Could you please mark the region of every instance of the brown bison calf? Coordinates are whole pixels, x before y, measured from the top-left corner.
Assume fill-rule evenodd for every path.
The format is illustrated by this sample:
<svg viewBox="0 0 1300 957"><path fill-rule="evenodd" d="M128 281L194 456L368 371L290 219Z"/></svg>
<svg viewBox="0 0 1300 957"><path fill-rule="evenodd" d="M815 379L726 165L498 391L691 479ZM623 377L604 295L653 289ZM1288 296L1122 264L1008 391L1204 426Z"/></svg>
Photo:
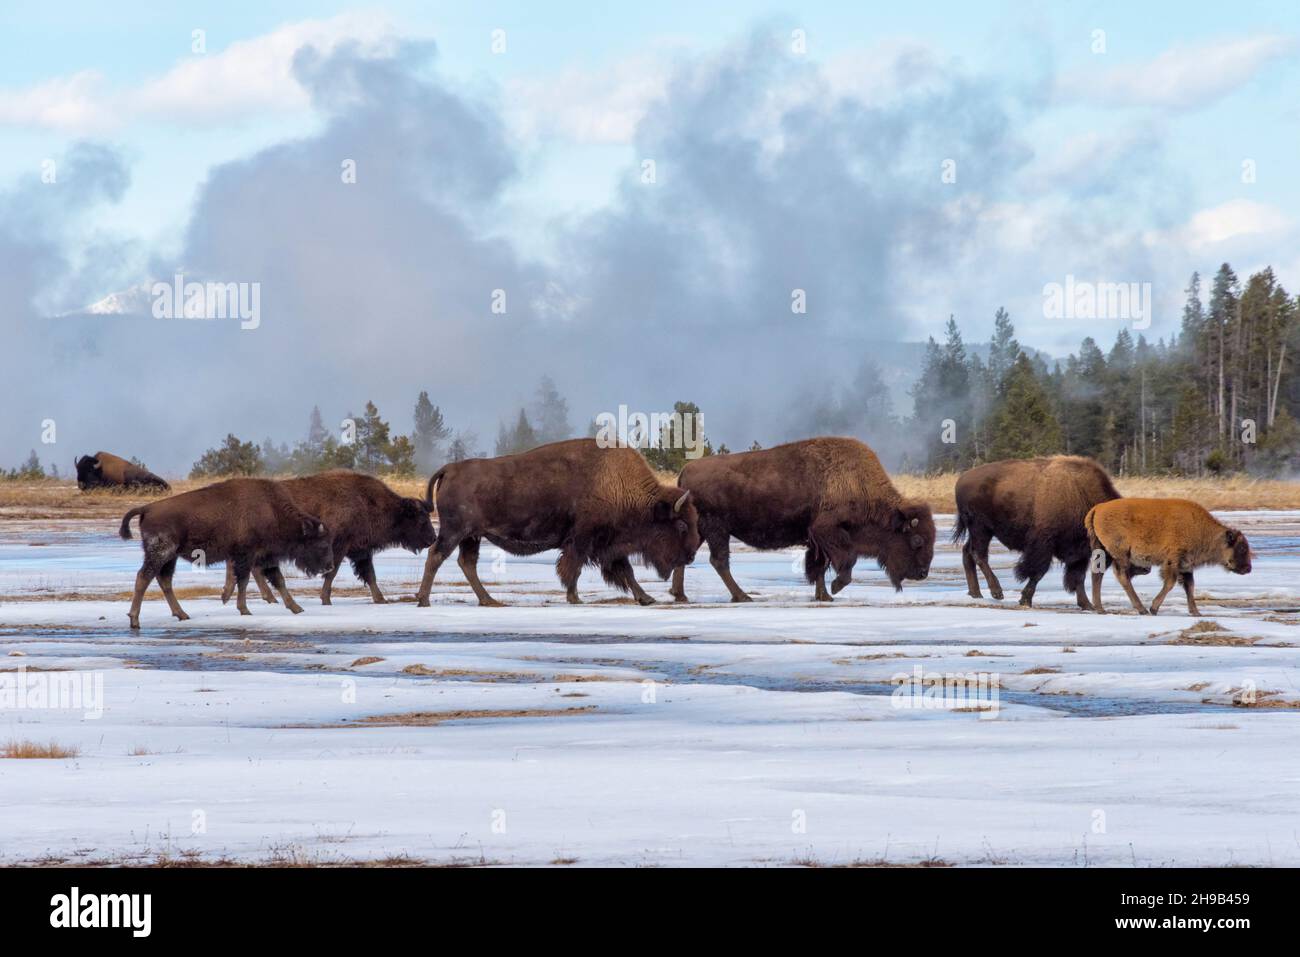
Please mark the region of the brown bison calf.
<svg viewBox="0 0 1300 957"><path fill-rule="evenodd" d="M102 487L150 487L165 491L171 488L165 480L149 471L115 455L101 451L92 456L86 455L74 460L78 486L82 491Z"/></svg>
<svg viewBox="0 0 1300 957"><path fill-rule="evenodd" d="M1139 614L1148 614L1129 579L1134 565L1160 568L1164 584L1151 605L1149 614L1155 615L1171 589L1181 581L1191 615L1200 616L1194 597L1194 568L1216 564L1242 576L1251 572L1251 554L1247 538L1239 531L1223 525L1201 505L1184 499L1146 499L1128 498L1097 505L1086 515L1085 526L1092 548L1102 550L1094 560L1092 575L1093 605L1102 614L1101 587L1105 563L1113 562L1115 575Z"/></svg>
<svg viewBox="0 0 1300 957"><path fill-rule="evenodd" d="M379 479L345 470L333 470L315 475L284 480L279 483L301 509L323 521L331 533L335 565L325 573L320 596L323 605L331 604L332 583L345 558L350 562L356 577L368 586L373 602L385 604L386 600L378 586L373 562L374 553L390 547L401 547L417 553L435 542L430 507L419 499L400 496ZM259 568L253 568L253 576L264 599L273 604L276 600ZM226 582L222 594L223 603L228 601L235 586L233 567L227 566Z"/></svg>
<svg viewBox="0 0 1300 957"><path fill-rule="evenodd" d="M688 492L660 483L638 451L628 448L602 448L592 439L576 439L545 445L531 451L489 459L472 459L443 466L428 482L425 502L431 505L436 497L439 526L437 539L428 557L418 595L419 606L427 606L435 574L450 553L459 548L458 562L481 605L499 605L485 590L475 571L480 542L484 538L511 554L528 555L556 547L561 551L555 567L570 603L581 603L575 587L585 563L598 567L607 583L623 591L630 591L641 605L655 603L636 581L629 557L638 554L665 579L677 565L691 562L700 543L696 513Z"/></svg>
<svg viewBox="0 0 1300 957"><path fill-rule="evenodd" d="M232 564L238 587L238 607L241 614L248 615L245 593L250 570L259 567L284 598L286 606L296 613L302 610L290 596L277 563L290 560L309 575L319 574L334 566L329 530L318 518L303 511L276 482L240 477L129 510L120 524L121 538L131 539L130 520L139 514L144 562L136 577L135 589L129 615L131 629L139 629L139 613L145 591L156 576L173 615L179 620L188 619L172 591L172 579L178 557L207 566L225 561Z"/></svg>
<svg viewBox="0 0 1300 957"><path fill-rule="evenodd" d="M1120 497L1104 469L1089 457L1055 456L994 462L973 468L961 474L954 489L957 510L953 541L966 540L961 553L970 597L982 598L976 568L983 572L993 598L1002 599L1002 588L988 562L988 548L993 538L1021 555L1015 567L1016 580L1026 582L1019 603L1030 607L1037 586L1055 558L1065 565L1063 584L1066 591L1074 593L1080 609L1090 609L1084 584L1091 550L1083 522L1091 507Z"/></svg>
<svg viewBox="0 0 1300 957"><path fill-rule="evenodd" d="M709 544L711 563L737 603L752 600L736 583L729 570L729 543L732 536L753 547L767 550L805 545L805 575L815 587L815 600L828 601L851 581L853 567L860 556L875 557L897 590L904 580L926 579L933 556L935 527L929 506L905 499L892 484L872 449L856 439L827 437L794 442L769 449L700 458L687 463L678 478L678 486L689 491L699 513L700 536ZM686 601L683 566L675 570L672 592L678 602ZM837 571L828 594L824 578L828 565Z"/></svg>

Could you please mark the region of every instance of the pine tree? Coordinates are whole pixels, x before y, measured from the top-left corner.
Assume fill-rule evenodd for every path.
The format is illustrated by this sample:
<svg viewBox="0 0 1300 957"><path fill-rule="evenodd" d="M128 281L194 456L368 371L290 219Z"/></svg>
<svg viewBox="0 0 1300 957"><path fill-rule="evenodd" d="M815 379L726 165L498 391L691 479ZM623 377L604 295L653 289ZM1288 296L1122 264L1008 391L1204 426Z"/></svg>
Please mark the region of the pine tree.
<svg viewBox="0 0 1300 957"><path fill-rule="evenodd" d="M552 379L548 376L543 376L538 386L536 400L533 406L533 421L535 425L536 441L538 445L559 441L570 438L572 434L572 428L569 422L569 413L567 401L560 395Z"/></svg>
<svg viewBox="0 0 1300 957"><path fill-rule="evenodd" d="M1017 358L1005 380L1005 395L995 415L990 454L991 459L1022 458L1059 453L1062 446L1061 428L1032 363L1022 352Z"/></svg>
<svg viewBox="0 0 1300 957"><path fill-rule="evenodd" d="M434 470L441 463L441 444L451 435L451 430L446 424L440 408L432 404L426 391L420 391L414 410L414 431L412 438L415 465L426 471Z"/></svg>

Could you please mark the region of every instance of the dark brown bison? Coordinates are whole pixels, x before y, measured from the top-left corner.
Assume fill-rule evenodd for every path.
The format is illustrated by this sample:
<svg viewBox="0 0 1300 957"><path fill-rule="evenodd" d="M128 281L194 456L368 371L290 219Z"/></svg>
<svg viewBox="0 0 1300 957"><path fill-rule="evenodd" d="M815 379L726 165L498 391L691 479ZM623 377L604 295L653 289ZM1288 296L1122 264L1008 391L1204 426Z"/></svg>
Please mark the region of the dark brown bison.
<svg viewBox="0 0 1300 957"><path fill-rule="evenodd" d="M302 510L278 483L263 479L232 479L131 509L123 518L119 529L122 539L131 539L130 520L139 514L144 562L136 577L134 596L129 613L130 627L138 630L141 601L151 581L156 577L173 614L179 621L188 619L172 591L172 579L178 557L208 566L225 561L232 564L238 587L238 607L241 614L250 614L244 594L251 569L259 567L280 593L287 608L296 613L302 611L289 593L277 563L290 560L309 575L321 574L334 566L329 531L319 518Z"/></svg>
<svg viewBox="0 0 1300 957"><path fill-rule="evenodd" d="M103 487L150 487L165 491L171 488L166 481L146 469L110 453L101 451L92 456L86 455L74 460L78 486L82 491Z"/></svg>
<svg viewBox="0 0 1300 957"><path fill-rule="evenodd" d="M1083 519L1094 506L1120 497L1106 471L1091 458L1071 455L1000 461L979 466L960 474L955 489L957 511L953 542L966 540L961 553L970 597L982 597L975 568L982 570L993 598L1002 599L1002 588L987 560L991 538L1022 554L1015 567L1016 580L1025 582L1019 604L1030 607L1038 583L1047 572L1054 558L1064 563L1064 590L1074 593L1080 609L1091 609L1084 587L1091 550Z"/></svg>
<svg viewBox="0 0 1300 957"><path fill-rule="evenodd" d="M472 459L442 467L428 481L426 500L431 506L436 496L439 527L437 539L428 557L418 596L419 605L427 607L434 577L442 562L459 546L458 562L482 606L500 604L487 593L475 572L481 538L512 554L525 555L560 548L556 569L570 603L579 603L576 584L585 563L599 568L606 582L623 591L630 591L641 605L655 603L636 581L629 557L638 554L665 579L674 567L691 561L700 543L696 513L687 493L659 482L641 455L631 448L601 448L594 439L576 439L545 445L527 452L490 459Z"/></svg>
<svg viewBox="0 0 1300 957"><path fill-rule="evenodd" d="M805 546L805 575L815 587L815 600L828 601L849 583L858 557L875 557L897 590L905 580L926 579L933 556L935 525L928 505L906 499L894 487L871 448L854 438L822 437L795 442L763 450L700 458L687 463L677 480L678 486L689 491L698 511L701 538L709 545L710 561L737 603L752 600L737 584L729 571L729 543L732 536L755 548L772 549ZM675 571L672 591L677 601L686 601L683 566ZM837 573L828 594L824 579L828 565Z"/></svg>
<svg viewBox="0 0 1300 957"><path fill-rule="evenodd" d="M390 547L401 547L416 553L433 545L435 540L430 507L419 499L400 496L378 479L346 470L335 470L311 476L284 480L279 483L303 510L321 519L331 532L336 565L325 573L321 593L322 604L331 605L332 583L345 558L350 562L357 578L366 584L375 603L387 602L378 586L373 561L374 553ZM260 569L255 567L252 573L264 600L274 603L276 599ZM235 586L233 567L228 565L222 601L227 602Z"/></svg>

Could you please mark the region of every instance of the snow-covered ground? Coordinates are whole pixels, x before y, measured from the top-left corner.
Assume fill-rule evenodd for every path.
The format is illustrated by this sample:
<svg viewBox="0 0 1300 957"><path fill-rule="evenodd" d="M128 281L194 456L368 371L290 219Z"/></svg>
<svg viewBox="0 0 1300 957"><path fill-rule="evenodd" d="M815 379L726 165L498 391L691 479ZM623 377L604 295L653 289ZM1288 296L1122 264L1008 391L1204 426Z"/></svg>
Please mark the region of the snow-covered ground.
<svg viewBox="0 0 1300 957"><path fill-rule="evenodd" d="M193 590L217 591L224 571L179 569L175 582L191 621L175 622L154 587L137 635L126 631L126 596L139 563L139 543L118 541L114 529L76 521L0 524L0 741L75 747L73 758L0 761L0 861L146 861L191 854L203 860L344 862L400 858L455 863L659 865L908 862L1149 865L1300 864L1300 512L1237 512L1223 517L1248 533L1258 557L1248 578L1210 569L1198 573L1199 627L1175 591L1158 618L1138 617L1108 575L1105 617L1076 611L1055 570L1039 589L1036 609L967 597L957 551L941 545L930 579L894 593L871 561L833 605L813 604L797 554L733 550L733 571L756 602L734 606L702 553L686 579L691 605L668 604L666 585L641 572L649 591L665 603L645 609L620 599L589 572L580 587L587 605L567 606L547 554L523 560L484 547L479 573L504 608L478 608L453 561L442 566L430 609L405 601L373 606L343 571L332 607L321 607L309 582L291 578L303 615L251 598L251 618ZM896 691L899 676L959 675L984 682L982 696L940 708ZM380 582L391 599L412 595L424 558L393 552L378 559ZM999 551L993 564L1009 587L1011 558ZM1159 585L1154 574L1137 581L1148 601Z"/></svg>

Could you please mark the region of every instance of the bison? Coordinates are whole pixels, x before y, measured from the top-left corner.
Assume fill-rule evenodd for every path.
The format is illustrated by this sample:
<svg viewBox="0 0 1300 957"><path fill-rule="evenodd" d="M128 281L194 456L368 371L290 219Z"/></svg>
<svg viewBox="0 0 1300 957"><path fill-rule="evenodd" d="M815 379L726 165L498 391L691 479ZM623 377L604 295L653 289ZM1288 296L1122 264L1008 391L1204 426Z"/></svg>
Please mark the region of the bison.
<svg viewBox="0 0 1300 957"><path fill-rule="evenodd" d="M310 476L285 480L279 483L303 510L320 518L330 530L336 565L325 573L320 595L322 604L331 605L332 582L345 557L350 562L355 575L368 586L373 603L387 602L378 586L373 561L373 553L396 545L417 553L435 542L430 507L420 499L399 496L379 479L341 469ZM264 599L273 604L276 600L260 569L254 568L252 574ZM235 586L233 567L228 565L222 602L228 601Z"/></svg>
<svg viewBox="0 0 1300 957"><path fill-rule="evenodd" d="M659 482L639 452L630 448L603 448L593 439L575 439L545 445L530 451L491 459L472 459L444 466L429 478L425 504L437 503L438 537L429 554L417 598L420 606L427 606L435 573L457 547L459 564L481 605L498 605L481 584L475 568L482 538L511 554L528 555L554 548L561 550L555 567L570 603L580 603L576 585L585 563L598 567L607 583L634 596L642 605L655 603L636 581L629 557L638 554L665 579L676 566L691 562L700 543L696 512L689 493Z"/></svg>
<svg viewBox="0 0 1300 957"><path fill-rule="evenodd" d="M131 509L123 518L119 530L122 539L131 539L130 521L138 514L144 559L136 578L133 600L128 614L131 629L138 629L140 606L149 584L156 577L173 615L179 620L189 619L173 594L172 579L178 557L207 565L230 562L238 585L238 609L242 615L249 615L244 592L251 569L259 567L283 597L286 606L295 613L302 611L289 593L277 563L288 559L310 575L321 574L334 566L330 532L319 518L302 510L279 484L267 479L237 478Z"/></svg>
<svg viewBox="0 0 1300 957"><path fill-rule="evenodd" d="M147 487L169 492L170 486L165 480L146 469L110 453L101 451L92 456L86 455L74 460L78 486L82 491L103 487Z"/></svg>
<svg viewBox="0 0 1300 957"><path fill-rule="evenodd" d="M729 570L729 545L731 536L754 548L773 549L805 545L805 576L815 587L815 601L828 601L851 581L853 567L860 556L875 557L897 590L905 580L925 580L933 557L935 528L930 508L922 502L905 499L894 487L873 451L857 439L825 437L799 441L763 450L700 458L688 463L677 479L678 487L689 491L699 513L700 536L709 544L710 560L736 603L752 600L736 583ZM685 602L684 567L675 569L672 593L677 601ZM824 578L828 565L837 573L828 594Z"/></svg>
<svg viewBox="0 0 1300 957"><path fill-rule="evenodd" d="M1149 614L1155 615L1172 587L1182 582L1191 616L1200 616L1194 597L1194 568L1217 564L1241 576L1251 572L1251 551L1245 535L1220 523L1201 505L1184 499L1145 499L1131 498L1099 504L1087 513L1084 524L1091 548L1103 550L1105 564L1113 562L1115 575L1139 614L1148 614L1130 581L1134 567L1160 567L1163 586L1151 605ZM1104 564L1094 561L1092 573L1093 603L1097 612L1105 613L1100 600Z"/></svg>
<svg viewBox="0 0 1300 957"><path fill-rule="evenodd" d="M978 466L960 474L955 488L956 514L953 542L966 540L961 552L970 597L982 598L976 568L983 572L993 598L1002 599L1003 591L987 560L991 538L1022 554L1015 567L1016 580L1025 582L1019 603L1030 608L1037 585L1056 558L1064 564L1063 588L1075 594L1079 609L1090 609L1084 585L1091 551L1083 522L1091 507L1120 497L1105 469L1089 457L1055 456L999 461Z"/></svg>

